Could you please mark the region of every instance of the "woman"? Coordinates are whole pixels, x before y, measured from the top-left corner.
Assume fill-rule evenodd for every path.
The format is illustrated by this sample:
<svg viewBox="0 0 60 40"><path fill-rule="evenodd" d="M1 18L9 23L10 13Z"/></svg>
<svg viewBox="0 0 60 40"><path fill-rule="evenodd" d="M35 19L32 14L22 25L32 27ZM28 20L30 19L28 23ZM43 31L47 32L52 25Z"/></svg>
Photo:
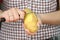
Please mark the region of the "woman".
<svg viewBox="0 0 60 40"><path fill-rule="evenodd" d="M59 12L60 13L60 11L57 12L53 12L53 11L56 11L56 7L57 7L57 1L56 0L9 0L8 2L7 0L3 0L3 8L1 9L6 10L6 9L12 8L12 9L9 10L4 12L4 11L1 17L5 17L6 18L6 22L2 22L2 26L1 26L0 38L1 40L46 40L47 39L49 40L49 38L53 37L53 36L55 36L60 33L58 33L60 29L60 28L59 28L60 26L59 25L51 25L51 24L60 24L60 21L58 21L58 20L60 20L59 16L60 16ZM23 24L23 21L22 20L18 20L17 22L13 22L15 20L16 21L16 19L13 19L16 18L16 15L18 16L18 19L19 19L19 16L17 14L19 13L19 15L21 15L20 18L23 19L24 18L24 14L25 14L23 11L20 11L20 10L23 10L24 8L26 8L26 7L32 10L33 12L35 12L36 15L37 15L38 18L40 19L40 23L41 25L39 27L40 27L37 33L34 35L32 36L31 35L27 36L27 34L26 34L22 25ZM16 7L16 8L13 8L13 7ZM19 9L16 9L16 8L19 8ZM53 12L53 13L50 13L50 12ZM6 15L6 16L3 16L3 15ZM57 15L57 16L54 16L54 15ZM28 32L29 34L32 34ZM11 23L10 21L12 21ZM58 21L57 23L56 21ZM42 25L41 23L43 23ZM21 9L19 10L19 9ZM48 13L46 14L46 13ZM10 15L8 16L8 15ZM10 19L8 20L8 19ZM4 9L3 8L4 8ZM12 14L12 15L11 14ZM57 14L58 14L58 15ZM13 16L14 15L14 16ZM59 16L58 16L59 15ZM23 17L22 16L23 16ZM56 18L56 19L55 19ZM57 18L58 18L58 19ZM56 19L57 19L57 20ZM9 22L9 23L8 23Z"/></svg>

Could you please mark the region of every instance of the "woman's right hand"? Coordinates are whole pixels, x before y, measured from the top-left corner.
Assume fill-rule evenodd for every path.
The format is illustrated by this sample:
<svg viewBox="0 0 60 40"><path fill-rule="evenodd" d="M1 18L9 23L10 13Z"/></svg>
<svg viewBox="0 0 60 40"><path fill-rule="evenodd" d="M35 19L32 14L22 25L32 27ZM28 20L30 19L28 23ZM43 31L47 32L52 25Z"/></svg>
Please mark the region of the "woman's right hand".
<svg viewBox="0 0 60 40"><path fill-rule="evenodd" d="M24 14L24 12L17 8L10 8L10 9L3 12L0 17L1 19L1 17L6 19L5 23L6 22L14 22L19 20L20 19L24 19L25 12Z"/></svg>

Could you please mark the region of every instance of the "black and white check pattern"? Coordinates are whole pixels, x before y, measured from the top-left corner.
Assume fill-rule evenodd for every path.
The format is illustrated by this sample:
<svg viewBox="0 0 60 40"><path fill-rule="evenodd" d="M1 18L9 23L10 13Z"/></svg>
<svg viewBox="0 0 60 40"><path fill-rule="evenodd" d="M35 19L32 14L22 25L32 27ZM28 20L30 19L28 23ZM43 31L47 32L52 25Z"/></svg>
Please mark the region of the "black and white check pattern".
<svg viewBox="0 0 60 40"><path fill-rule="evenodd" d="M46 24L41 25L37 33L35 34L37 35L31 36L30 34L28 37L24 30L23 25L22 27L23 21L22 20L18 20L18 22L4 23L3 21L0 33L0 40L44 40L49 38L55 36L60 33L60 26L56 25L52 25ZM57 5L56 0L3 0L3 5L2 9L4 10L14 7L20 8L18 9L22 10L27 7L28 8L30 9L37 14L42 13L47 13L51 12L56 11L56 7Z"/></svg>

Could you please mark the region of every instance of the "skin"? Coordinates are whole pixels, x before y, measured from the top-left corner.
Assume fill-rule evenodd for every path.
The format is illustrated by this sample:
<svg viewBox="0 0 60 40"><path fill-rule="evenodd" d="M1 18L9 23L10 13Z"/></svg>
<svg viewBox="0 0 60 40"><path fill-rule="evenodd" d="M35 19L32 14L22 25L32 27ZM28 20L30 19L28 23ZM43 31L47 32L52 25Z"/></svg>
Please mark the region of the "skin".
<svg viewBox="0 0 60 40"><path fill-rule="evenodd" d="M25 13L21 10L17 8L11 8L7 10L2 13L0 11L1 16L0 14L0 18L4 17L6 20L5 22L14 22L20 19L24 19L24 15ZM22 16L19 16L20 15Z"/></svg>
<svg viewBox="0 0 60 40"><path fill-rule="evenodd" d="M39 20L40 19L42 23L43 24L47 24L56 25L60 25L60 10L58 11L56 11L51 13L43 14L39 14L40 16Z"/></svg>
<svg viewBox="0 0 60 40"><path fill-rule="evenodd" d="M43 23L48 24L53 24L51 25L55 24L53 25L59 25L60 23L60 9L59 11L51 12L53 13L42 14L38 14L37 16L38 20L37 24L39 27L39 24L45 24ZM3 12L0 12L1 16L0 14L0 18L4 17L6 20L5 22L13 22L14 21L15 22L20 19L24 19L25 12L20 10L21 9L15 8L11 8ZM36 33L30 33L29 30L25 29L26 33L30 35L34 35ZM19 17L19 15L20 15L20 16ZM23 25L24 27L24 24Z"/></svg>
<svg viewBox="0 0 60 40"><path fill-rule="evenodd" d="M38 21L37 25L42 24L47 24L56 25L60 25L60 9L59 11L51 12L52 13L41 14L37 14L37 17L39 21ZM30 33L29 30L26 29L26 32L30 35L34 35L36 33Z"/></svg>

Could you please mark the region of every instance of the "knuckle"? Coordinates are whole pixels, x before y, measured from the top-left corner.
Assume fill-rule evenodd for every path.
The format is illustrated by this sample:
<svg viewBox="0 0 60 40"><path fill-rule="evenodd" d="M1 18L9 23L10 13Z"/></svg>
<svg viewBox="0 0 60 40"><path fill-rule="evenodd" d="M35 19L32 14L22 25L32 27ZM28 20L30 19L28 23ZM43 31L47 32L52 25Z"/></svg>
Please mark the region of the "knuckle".
<svg viewBox="0 0 60 40"><path fill-rule="evenodd" d="M15 20L18 20L18 18L15 18Z"/></svg>
<svg viewBox="0 0 60 40"><path fill-rule="evenodd" d="M14 19L13 22L14 22L18 20Z"/></svg>
<svg viewBox="0 0 60 40"><path fill-rule="evenodd" d="M19 20L19 17L17 17L17 20Z"/></svg>
<svg viewBox="0 0 60 40"><path fill-rule="evenodd" d="M10 20L6 18L5 17L6 21L4 22L10 22Z"/></svg>
<svg viewBox="0 0 60 40"><path fill-rule="evenodd" d="M11 18L10 21L13 21Z"/></svg>
<svg viewBox="0 0 60 40"><path fill-rule="evenodd" d="M12 15L11 17L10 15L10 21L13 21L14 20Z"/></svg>
<svg viewBox="0 0 60 40"><path fill-rule="evenodd" d="M19 19L19 17L17 17L13 20L18 21Z"/></svg>

